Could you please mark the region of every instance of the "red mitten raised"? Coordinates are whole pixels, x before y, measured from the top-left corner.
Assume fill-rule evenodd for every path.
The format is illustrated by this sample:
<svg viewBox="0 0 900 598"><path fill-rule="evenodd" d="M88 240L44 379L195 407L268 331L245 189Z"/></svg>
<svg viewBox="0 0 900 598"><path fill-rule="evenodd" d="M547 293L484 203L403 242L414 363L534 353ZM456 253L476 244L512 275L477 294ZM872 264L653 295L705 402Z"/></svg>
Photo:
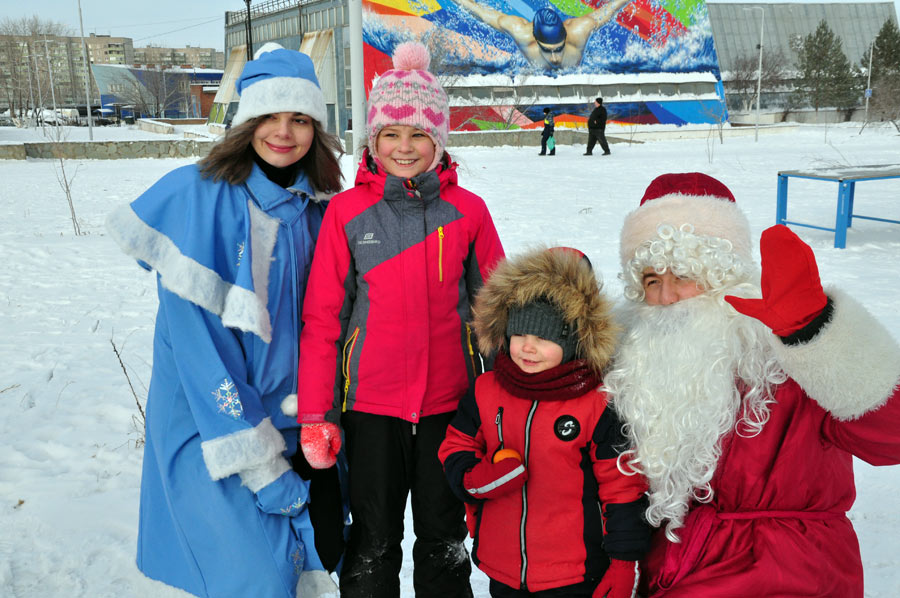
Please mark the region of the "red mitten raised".
<svg viewBox="0 0 900 598"><path fill-rule="evenodd" d="M300 443L303 454L312 468L317 469L326 469L334 465L341 446L341 438L340 429L336 424L328 422L302 424L300 432Z"/></svg>
<svg viewBox="0 0 900 598"><path fill-rule="evenodd" d="M762 299L749 299L726 295L725 300L741 313L759 320L768 326L778 336L788 336L808 325L826 307L827 299L821 284L814 254L810 247L785 225L777 225L765 230L761 235L760 248L762 263Z"/></svg>
<svg viewBox="0 0 900 598"><path fill-rule="evenodd" d="M624 561L612 559L609 567L592 595L593 598L633 598L636 594L640 573L638 561Z"/></svg>
<svg viewBox="0 0 900 598"><path fill-rule="evenodd" d="M510 457L493 464L489 458L484 459L463 475L463 483L466 491L475 498L482 499L491 499L521 488L527 479L527 471L520 460Z"/></svg>

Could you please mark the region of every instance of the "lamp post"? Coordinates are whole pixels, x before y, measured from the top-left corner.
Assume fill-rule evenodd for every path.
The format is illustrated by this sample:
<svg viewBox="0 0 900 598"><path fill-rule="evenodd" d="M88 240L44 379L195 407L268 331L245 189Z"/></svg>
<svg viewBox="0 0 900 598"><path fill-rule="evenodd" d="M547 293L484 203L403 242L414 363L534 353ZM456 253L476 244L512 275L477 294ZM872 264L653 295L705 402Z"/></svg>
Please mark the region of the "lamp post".
<svg viewBox="0 0 900 598"><path fill-rule="evenodd" d="M758 135L760 119L761 78L762 70L763 43L764 37L764 8L760 6L753 6L755 7L744 8L744 10L760 10L761 14L760 39L759 46L759 52L757 86L756 111L755 139L758 143Z"/></svg>
<svg viewBox="0 0 900 598"><path fill-rule="evenodd" d="M86 104L86 113L88 125L89 139L93 142L93 133L90 94L90 79L91 73L86 50L86 43L84 38L83 23L81 8L81 0L78 0L78 6L81 35L82 59L85 72L84 81Z"/></svg>
<svg viewBox="0 0 900 598"><path fill-rule="evenodd" d="M871 82L872 60L874 52L874 47L875 43L873 39L870 49L869 63L867 75L867 84L865 94L865 122L868 123L868 117L869 99L871 95Z"/></svg>
<svg viewBox="0 0 900 598"><path fill-rule="evenodd" d="M250 10L250 6L251 0L244 0L247 8L246 20L246 24L247 62L251 61L253 57L252 42L251 15Z"/></svg>

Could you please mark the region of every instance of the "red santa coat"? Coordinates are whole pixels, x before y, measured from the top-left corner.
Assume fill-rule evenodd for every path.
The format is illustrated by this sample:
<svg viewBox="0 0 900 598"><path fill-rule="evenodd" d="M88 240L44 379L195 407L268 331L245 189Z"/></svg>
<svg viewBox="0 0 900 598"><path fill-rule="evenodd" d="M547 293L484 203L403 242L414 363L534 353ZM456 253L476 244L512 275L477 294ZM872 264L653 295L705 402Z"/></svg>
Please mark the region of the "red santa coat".
<svg viewBox="0 0 900 598"><path fill-rule="evenodd" d="M646 564L650 579L650 595L654 598L702 597L715 598L808 596L812 597L861 598L863 594L863 571L856 534L846 514L855 500L852 456L877 466L900 463L900 350L889 334L852 300L838 293L831 294L835 304L833 319L811 342L795 347L778 347L776 351L790 379L777 388L769 420L759 435L747 438L733 434L723 440L723 452L711 484L715 494L712 504L695 505L678 531L682 543L669 542L662 531L657 532Z"/></svg>

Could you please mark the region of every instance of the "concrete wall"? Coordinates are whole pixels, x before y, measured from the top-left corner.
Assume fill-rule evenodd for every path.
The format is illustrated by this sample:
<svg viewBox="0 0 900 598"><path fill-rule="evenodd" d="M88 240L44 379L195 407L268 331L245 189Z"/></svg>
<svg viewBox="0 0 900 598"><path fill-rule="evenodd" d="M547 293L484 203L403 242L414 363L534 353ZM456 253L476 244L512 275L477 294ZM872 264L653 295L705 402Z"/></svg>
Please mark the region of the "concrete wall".
<svg viewBox="0 0 900 598"><path fill-rule="evenodd" d="M157 120L156 120L142 118L137 120L137 125L140 130L161 134L175 134L175 128L173 125Z"/></svg>
<svg viewBox="0 0 900 598"><path fill-rule="evenodd" d="M152 140L130 141L88 142L66 142L56 143L44 142L13 145L0 144L0 159L24 159L28 158L53 159L60 157L67 159L119 159L201 157L208 154L213 142L189 139L182 140Z"/></svg>

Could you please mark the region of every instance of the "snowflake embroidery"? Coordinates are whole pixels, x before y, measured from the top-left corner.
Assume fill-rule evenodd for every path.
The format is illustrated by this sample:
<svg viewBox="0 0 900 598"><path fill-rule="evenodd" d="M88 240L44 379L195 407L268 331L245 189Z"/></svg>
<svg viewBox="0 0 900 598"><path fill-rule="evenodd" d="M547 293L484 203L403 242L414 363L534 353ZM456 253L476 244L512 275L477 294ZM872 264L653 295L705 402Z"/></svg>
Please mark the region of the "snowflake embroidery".
<svg viewBox="0 0 900 598"><path fill-rule="evenodd" d="M245 248L245 243L241 241L238 245L237 263L236 265L240 267L241 263Z"/></svg>
<svg viewBox="0 0 900 598"><path fill-rule="evenodd" d="M302 572L305 559L305 549L302 544L291 554L291 558L294 568L294 573L299 576Z"/></svg>
<svg viewBox="0 0 900 598"><path fill-rule="evenodd" d="M243 419L243 408L237 391L234 385L227 377L220 386L212 393L216 399L219 412L227 415L235 419Z"/></svg>
<svg viewBox="0 0 900 598"><path fill-rule="evenodd" d="M304 506L304 501L299 497L296 501L287 507L281 509L281 514L288 516L292 516Z"/></svg>

